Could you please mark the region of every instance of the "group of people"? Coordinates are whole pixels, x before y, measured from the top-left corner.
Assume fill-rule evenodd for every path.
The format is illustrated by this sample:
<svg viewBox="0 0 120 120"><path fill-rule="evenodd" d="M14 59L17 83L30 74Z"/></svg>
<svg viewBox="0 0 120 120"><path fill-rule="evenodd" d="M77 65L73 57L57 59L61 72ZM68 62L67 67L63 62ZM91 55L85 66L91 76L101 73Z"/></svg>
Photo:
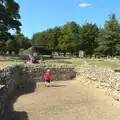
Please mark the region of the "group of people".
<svg viewBox="0 0 120 120"><path fill-rule="evenodd" d="M50 80L51 76L49 68L44 74L44 78L45 84L46 87L50 87ZM43 59L39 60L39 62L35 60L35 58L30 56L31 63L45 63Z"/></svg>
<svg viewBox="0 0 120 120"><path fill-rule="evenodd" d="M45 63L44 59L42 57L40 60L36 60L34 57L30 56L29 55L30 62L33 63L37 63L42 64L40 63Z"/></svg>

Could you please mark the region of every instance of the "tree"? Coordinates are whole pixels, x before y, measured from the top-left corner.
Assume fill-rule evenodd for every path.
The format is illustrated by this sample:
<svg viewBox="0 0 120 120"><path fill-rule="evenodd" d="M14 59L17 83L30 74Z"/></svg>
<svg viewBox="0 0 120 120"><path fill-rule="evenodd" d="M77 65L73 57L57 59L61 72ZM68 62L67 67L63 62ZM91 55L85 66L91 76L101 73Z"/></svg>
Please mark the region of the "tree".
<svg viewBox="0 0 120 120"><path fill-rule="evenodd" d="M15 50L17 55L18 54L20 50L21 49L25 50L31 47L31 40L28 38L23 35L25 34L16 34L18 35L14 35L14 41L13 39L14 49L15 47L14 52Z"/></svg>
<svg viewBox="0 0 120 120"><path fill-rule="evenodd" d="M6 51L6 45L4 41L5 40L0 40L0 54L4 55Z"/></svg>
<svg viewBox="0 0 120 120"><path fill-rule="evenodd" d="M1 52L4 53L6 52L6 48L5 44L6 46L7 44L6 42L7 40L12 38L12 36L9 32L9 30L14 30L17 32L15 33L20 33L20 29L21 23L19 21L20 17L19 12L19 4L17 3L13 0L1 0L0 3L0 42L1 40L0 45L1 47L3 44L5 45L1 48L3 49L0 49Z"/></svg>
<svg viewBox="0 0 120 120"><path fill-rule="evenodd" d="M78 45L79 35L79 31L80 27L76 22L72 21L73 22L69 22L64 25L61 30L62 35L60 36L59 41L59 48L62 49L60 50L64 52L64 57L67 51L71 53L78 52Z"/></svg>
<svg viewBox="0 0 120 120"><path fill-rule="evenodd" d="M100 31L98 39L99 43L99 47L96 49L101 52L102 52L107 55L114 56L112 55L120 54L120 50L119 52L120 48L120 26L119 22L116 18L116 15L114 14L110 14L109 16L109 20L105 22L104 29L103 29Z"/></svg>
<svg viewBox="0 0 120 120"><path fill-rule="evenodd" d="M52 29L53 28L48 29L45 31L40 32L33 35L32 40L32 47L34 47L34 50L39 51L37 52L44 51L58 51L58 45L59 37L61 34L61 28L57 26L56 27Z"/></svg>
<svg viewBox="0 0 120 120"><path fill-rule="evenodd" d="M48 30L34 34L32 38L32 44L33 52L41 52L41 54L45 51L51 51L52 47L52 29L50 29Z"/></svg>
<svg viewBox="0 0 120 120"><path fill-rule="evenodd" d="M19 12L19 4L17 3L13 0L1 0L0 5L0 21L2 22L5 27L2 29L5 31L7 31L11 29L16 30L17 34L18 33L20 32L20 28L21 24L19 21L20 17Z"/></svg>
<svg viewBox="0 0 120 120"><path fill-rule="evenodd" d="M25 50L31 47L31 41L28 37L24 37L22 48Z"/></svg>
<svg viewBox="0 0 120 120"><path fill-rule="evenodd" d="M59 43L59 38L60 38L62 34L61 31L61 27L55 26L57 27L53 28L53 37L52 42L53 40L52 45L52 47L57 51L59 51L59 45L58 47Z"/></svg>
<svg viewBox="0 0 120 120"><path fill-rule="evenodd" d="M24 36L23 34L16 34L18 35L14 35L14 39L18 48L22 48L23 44Z"/></svg>
<svg viewBox="0 0 120 120"><path fill-rule="evenodd" d="M59 40L59 45L58 46L60 49L64 54L65 57L67 50L68 52L70 42L70 38L71 40L70 36L66 35L65 35L61 36L61 38Z"/></svg>
<svg viewBox="0 0 120 120"><path fill-rule="evenodd" d="M87 23L85 24L81 27L81 32L80 30L81 33L80 38L80 42L79 40L80 44L79 42L81 50L85 51L86 56L87 55L90 55L91 58L94 52L94 50L97 46L97 43L96 38L97 40L99 30L96 24L93 24Z"/></svg>
<svg viewBox="0 0 120 120"><path fill-rule="evenodd" d="M12 55L12 51L14 51L14 45L13 40L9 39L6 43L6 48L10 55L11 53Z"/></svg>

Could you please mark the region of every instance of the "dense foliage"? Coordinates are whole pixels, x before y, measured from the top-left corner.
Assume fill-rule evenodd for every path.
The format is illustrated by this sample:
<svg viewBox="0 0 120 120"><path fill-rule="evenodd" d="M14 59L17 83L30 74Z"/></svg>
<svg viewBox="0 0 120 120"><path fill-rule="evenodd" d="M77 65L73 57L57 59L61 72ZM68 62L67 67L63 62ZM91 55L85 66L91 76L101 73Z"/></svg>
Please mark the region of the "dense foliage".
<svg viewBox="0 0 120 120"><path fill-rule="evenodd" d="M21 23L19 21L20 17L19 12L19 4L17 3L13 0L0 0L0 52L1 54L5 54L8 51L10 55L13 51L17 54L18 54L21 48L24 49L28 49L31 45L30 40L22 34L19 34L21 29L20 30ZM16 35L11 35L9 31L11 30L13 30L18 34Z"/></svg>
<svg viewBox="0 0 120 120"><path fill-rule="evenodd" d="M42 50L48 50L55 51L60 53L61 51L64 55L67 53L74 54L78 55L79 50L83 50L85 53L85 54L90 56L90 57L94 54L103 54L107 56L110 55L108 56L120 55L120 26L119 22L116 18L116 15L114 14L110 14L109 17L108 21L106 21L103 28L97 28L99 27L95 24L90 23L86 23L83 25L81 25L81 26L74 21L68 22L64 25L60 27L56 26L55 28L51 28L41 32L34 34L32 38L32 45L35 49L33 50L36 50L40 52Z"/></svg>
<svg viewBox="0 0 120 120"><path fill-rule="evenodd" d="M64 57L68 52L71 55L75 55L77 56L80 50L82 50L86 53L84 54L92 57L93 54L103 54L107 56L113 56L120 55L120 25L118 20L117 19L115 14L110 14L108 19L105 23L103 28L99 28L96 24L88 23L86 23L82 25L77 24L75 21L67 22L65 25L61 26L57 26L53 28L48 29L41 32L35 33L32 38L32 40L30 40L22 34L20 34L20 28L21 24L19 20L20 19L19 10L19 4L17 3L13 0L0 0L0 54L6 54L7 50L8 51L10 55L13 51L17 54L21 51L30 48L32 44L32 50L36 52L43 53L46 51L46 53L50 53L54 51L59 53L57 54L63 53ZM16 31L16 35L11 35L9 31L12 30Z"/></svg>

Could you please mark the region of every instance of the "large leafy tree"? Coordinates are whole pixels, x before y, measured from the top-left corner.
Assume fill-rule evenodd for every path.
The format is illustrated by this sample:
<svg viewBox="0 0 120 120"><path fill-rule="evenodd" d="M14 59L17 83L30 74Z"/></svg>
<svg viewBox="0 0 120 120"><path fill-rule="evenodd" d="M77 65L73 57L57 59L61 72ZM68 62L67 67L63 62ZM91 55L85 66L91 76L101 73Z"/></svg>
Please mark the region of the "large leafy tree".
<svg viewBox="0 0 120 120"><path fill-rule="evenodd" d="M95 24L88 23L84 24L81 28L80 34L81 32L80 39L80 46L81 50L85 51L86 55L90 55L91 58L92 54L93 56L94 50L97 46L97 43L96 38L97 40L99 30L96 24Z"/></svg>
<svg viewBox="0 0 120 120"><path fill-rule="evenodd" d="M59 41L62 34L61 29L61 27L55 26L57 27L53 28L53 32L52 36L53 34L52 43L52 47L57 51L61 50L59 48Z"/></svg>
<svg viewBox="0 0 120 120"><path fill-rule="evenodd" d="M11 52L14 51L14 42L13 44L14 41L10 39L8 39L6 43L6 49L9 53L9 54L13 53Z"/></svg>
<svg viewBox="0 0 120 120"><path fill-rule="evenodd" d="M19 53L20 49L26 50L27 49L31 47L31 40L28 38L23 35L25 34L16 34L18 35L14 35L13 46L14 46L14 50L16 53L17 55Z"/></svg>
<svg viewBox="0 0 120 120"><path fill-rule="evenodd" d="M46 31L45 31L38 33L34 34L32 38L32 43L33 47L43 49L49 49L51 47L49 39L51 39L51 37L52 37L48 31L50 31L48 30Z"/></svg>
<svg viewBox="0 0 120 120"><path fill-rule="evenodd" d="M16 30L17 34L18 33L20 32L20 28L21 24L19 21L20 17L19 12L19 4L17 3L13 0L1 0L0 3L0 22L2 25L2 30L7 32L7 31L11 29Z"/></svg>
<svg viewBox="0 0 120 120"><path fill-rule="evenodd" d="M10 44L14 42L9 40L11 39L12 41L13 39L13 38L11 34L10 35L9 30L15 30L16 33L20 33L20 29L21 23L19 21L20 17L19 12L19 4L17 3L13 0L0 0L0 45L1 47L4 43L4 45L0 50L3 53L5 53L7 49L7 46L5 45L10 45ZM7 40L7 44L6 42Z"/></svg>
<svg viewBox="0 0 120 120"><path fill-rule="evenodd" d="M66 52L74 53L74 52L78 51L78 47L79 35L79 31L80 27L76 22L72 21L73 22L69 22L63 26L61 30L62 34L59 39L59 48L64 52L64 56Z"/></svg>
<svg viewBox="0 0 120 120"><path fill-rule="evenodd" d="M104 29L101 30L99 34L98 41L99 43L99 47L97 49L98 51L103 53L107 55L114 56L112 55L120 54L120 26L119 22L116 18L116 15L114 14L110 14L109 16L109 20L105 22Z"/></svg>
<svg viewBox="0 0 120 120"><path fill-rule="evenodd" d="M22 44L22 48L25 50L31 47L31 39L27 38L29 37L24 37L23 43Z"/></svg>
<svg viewBox="0 0 120 120"><path fill-rule="evenodd" d="M48 50L46 51L50 50L48 51L54 51L52 50L58 51L58 45L59 37L61 34L61 28L60 27L56 27L52 29L46 29L48 30L44 31L34 34L32 38L32 45L34 50L38 49L36 50L41 51L43 51Z"/></svg>

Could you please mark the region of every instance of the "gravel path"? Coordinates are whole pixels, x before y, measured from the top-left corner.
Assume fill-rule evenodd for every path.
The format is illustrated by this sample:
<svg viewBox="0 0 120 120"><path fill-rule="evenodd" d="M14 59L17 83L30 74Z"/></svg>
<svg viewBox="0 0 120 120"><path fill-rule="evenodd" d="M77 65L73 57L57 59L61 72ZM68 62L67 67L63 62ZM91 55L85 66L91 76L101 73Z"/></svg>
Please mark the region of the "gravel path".
<svg viewBox="0 0 120 120"><path fill-rule="evenodd" d="M81 83L80 83L79 79L74 81L68 81L52 82L52 87L46 88L45 88L43 83L38 83L35 92L30 94L23 95L18 98L14 105L14 109L16 114L12 120L120 120L120 103L116 101L114 101L111 97L105 96L103 92L101 90L93 88L89 88Z"/></svg>

